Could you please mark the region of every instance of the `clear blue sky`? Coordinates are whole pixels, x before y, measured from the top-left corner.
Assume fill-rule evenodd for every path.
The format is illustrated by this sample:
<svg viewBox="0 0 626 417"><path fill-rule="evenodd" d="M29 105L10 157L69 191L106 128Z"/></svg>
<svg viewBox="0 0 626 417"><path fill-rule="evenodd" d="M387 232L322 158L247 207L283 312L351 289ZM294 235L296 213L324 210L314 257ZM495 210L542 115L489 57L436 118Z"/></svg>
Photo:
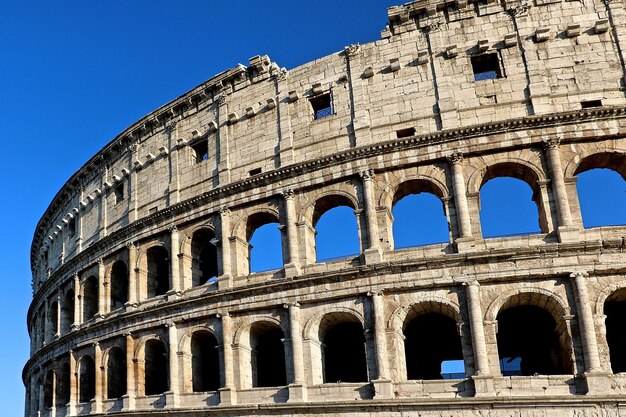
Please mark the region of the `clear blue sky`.
<svg viewBox="0 0 626 417"><path fill-rule="evenodd" d="M54 2L37 0L33 2L0 2L0 133L3 158L0 169L6 187L2 194L1 215L5 222L0 239L1 277L4 283L0 296L0 316L5 322L0 349L0 401L3 417L22 416L24 392L21 380L21 370L29 354L25 317L31 295L29 257L30 243L36 223L60 187L84 162L118 133L141 117L214 75L257 54L267 54L281 66L291 68L339 50L352 43L377 40L386 22L386 7L402 3L407 0L275 1L263 2L244 0L223 2L191 0L177 2L150 0L88 2L73 0Z"/></svg>

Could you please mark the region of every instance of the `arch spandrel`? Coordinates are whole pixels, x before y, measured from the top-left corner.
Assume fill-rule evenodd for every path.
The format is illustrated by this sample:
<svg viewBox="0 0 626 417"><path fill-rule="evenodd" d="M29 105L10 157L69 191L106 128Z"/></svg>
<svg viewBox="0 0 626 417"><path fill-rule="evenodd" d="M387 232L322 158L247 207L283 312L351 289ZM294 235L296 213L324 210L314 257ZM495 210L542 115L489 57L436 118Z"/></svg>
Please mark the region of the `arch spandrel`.
<svg viewBox="0 0 626 417"><path fill-rule="evenodd" d="M499 313L506 307L514 306L519 304L507 304L517 297L524 297L528 299L528 304L537 306L543 308L550 313L557 322L561 321L564 317L572 314L569 305L562 296L555 292L539 287L523 287L506 291L501 293L494 299L490 303L485 312L484 316L486 322L495 322ZM539 297L534 302L529 298L533 296ZM548 307L557 307L555 312L555 308ZM554 314L558 311L558 315Z"/></svg>
<svg viewBox="0 0 626 417"><path fill-rule="evenodd" d="M425 313L433 312L443 314L453 319L458 323L461 321L461 307L457 302L442 296L430 295L417 297L402 301L402 306L397 307L391 314L387 320L386 328L401 333L406 325L409 318Z"/></svg>
<svg viewBox="0 0 626 417"><path fill-rule="evenodd" d="M545 181L547 177L539 152L531 149L525 149L514 155L508 154L491 154L475 158L469 158L466 170L467 193L478 193L482 187L488 180L499 177L508 176L519 179L527 183L534 192L538 189L537 181Z"/></svg>
<svg viewBox="0 0 626 417"><path fill-rule="evenodd" d="M319 340L319 334L322 322L326 316L334 314L349 316L359 322L364 329L365 327L365 319L362 313L357 309L351 307L341 306L326 306L316 311L305 323L302 330L303 337L307 340Z"/></svg>

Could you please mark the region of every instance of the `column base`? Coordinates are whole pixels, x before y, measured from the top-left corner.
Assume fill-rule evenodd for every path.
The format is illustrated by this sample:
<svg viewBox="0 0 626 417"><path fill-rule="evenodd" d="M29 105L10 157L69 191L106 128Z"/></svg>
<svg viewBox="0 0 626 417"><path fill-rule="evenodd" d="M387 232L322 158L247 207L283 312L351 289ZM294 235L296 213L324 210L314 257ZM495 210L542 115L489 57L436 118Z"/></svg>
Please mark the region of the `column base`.
<svg viewBox="0 0 626 417"><path fill-rule="evenodd" d="M471 378L474 383L475 397L488 397L495 396L495 392L493 378L491 375L473 375Z"/></svg>
<svg viewBox="0 0 626 417"><path fill-rule="evenodd" d="M93 399L89 401L90 405L90 410L89 414L100 414L101 412L101 402L95 399Z"/></svg>
<svg viewBox="0 0 626 417"><path fill-rule="evenodd" d="M571 226L560 226L557 230L558 237L560 243L575 242L579 242L579 229Z"/></svg>
<svg viewBox="0 0 626 417"><path fill-rule="evenodd" d="M220 275L217 280L218 290L226 290L232 288L232 277L229 275Z"/></svg>
<svg viewBox="0 0 626 417"><path fill-rule="evenodd" d="M307 400L307 389L303 384L299 383L296 383L288 385L288 392L289 394L287 403L299 402L303 402Z"/></svg>
<svg viewBox="0 0 626 417"><path fill-rule="evenodd" d="M135 400L134 396L126 395L124 395L120 398L122 398L122 407L121 412L127 412L131 411L135 409Z"/></svg>
<svg viewBox="0 0 626 417"><path fill-rule="evenodd" d="M179 398L178 394L172 391L167 391L164 393L165 401L165 408L175 408L179 406Z"/></svg>
<svg viewBox="0 0 626 417"><path fill-rule="evenodd" d="M293 263L289 263L284 265L284 268L285 278L292 278L297 276L301 274L300 268L297 264Z"/></svg>
<svg viewBox="0 0 626 417"><path fill-rule="evenodd" d="M169 290L166 294L167 301L173 301L178 299L182 296L182 292L178 290Z"/></svg>
<svg viewBox="0 0 626 417"><path fill-rule="evenodd" d="M71 402L66 405L66 416L68 417L77 415L76 414L76 405L73 403Z"/></svg>
<svg viewBox="0 0 626 417"><path fill-rule="evenodd" d="M378 379L371 381L374 389L374 399L385 399L394 398L393 384L392 384L391 380L387 379Z"/></svg>
<svg viewBox="0 0 626 417"><path fill-rule="evenodd" d="M371 248L363 251L362 258L365 264L368 265L372 264L381 263L383 260L382 250L378 248Z"/></svg>
<svg viewBox="0 0 626 417"><path fill-rule="evenodd" d="M237 404L237 401L236 390L231 388L220 388L219 390L220 400L219 404L222 405L233 405Z"/></svg>
<svg viewBox="0 0 626 417"><path fill-rule="evenodd" d="M475 239L472 237L460 237L462 238L457 238L454 242L454 244L458 253L462 253L469 252L473 251L475 248Z"/></svg>
<svg viewBox="0 0 626 417"><path fill-rule="evenodd" d="M587 388L587 395L606 395L612 391L611 384L608 376L606 373L599 371L589 371L582 374L585 381Z"/></svg>

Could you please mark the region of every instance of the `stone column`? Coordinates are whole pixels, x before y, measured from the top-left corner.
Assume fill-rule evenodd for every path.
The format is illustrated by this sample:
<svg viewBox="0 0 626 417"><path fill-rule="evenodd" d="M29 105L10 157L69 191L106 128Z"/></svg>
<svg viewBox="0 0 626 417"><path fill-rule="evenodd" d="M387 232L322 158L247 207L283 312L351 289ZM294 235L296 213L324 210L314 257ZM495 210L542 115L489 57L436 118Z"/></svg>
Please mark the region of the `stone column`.
<svg viewBox="0 0 626 417"><path fill-rule="evenodd" d="M126 246L128 250L128 268L129 274L128 281L129 285L128 292L128 301L126 304L126 308L132 306L136 306L138 301L137 294L137 271L136 264L137 250L135 245L130 241Z"/></svg>
<svg viewBox="0 0 626 417"><path fill-rule="evenodd" d="M56 401L57 393L57 374L58 376L57 369L57 363L55 362L52 366L51 373L52 371L52 385L51 400L51 404L50 417L55 417L56 415L56 409L57 405Z"/></svg>
<svg viewBox="0 0 626 417"><path fill-rule="evenodd" d="M80 325L81 321L81 314L80 303L81 299L80 294L80 281L78 273L74 273L73 277L74 285L74 318L73 322L71 326L72 330L74 330Z"/></svg>
<svg viewBox="0 0 626 417"><path fill-rule="evenodd" d="M385 308L384 299L382 291L367 293L372 297L372 302L374 322L374 332L376 351L376 358L378 375L376 380L373 381L376 399L393 397L393 392L391 382L389 376L389 362L386 337L385 314Z"/></svg>
<svg viewBox="0 0 626 417"><path fill-rule="evenodd" d="M60 293L58 294L57 295L57 309L56 326L56 331L54 337L58 339L61 335L61 314L62 308L61 301L61 297Z"/></svg>
<svg viewBox="0 0 626 417"><path fill-rule="evenodd" d="M228 313L224 313L221 317L223 358L224 374L224 387L220 389L220 405L229 405L236 404L236 391L234 381L234 370L232 344L232 323L230 315Z"/></svg>
<svg viewBox="0 0 626 417"><path fill-rule="evenodd" d="M181 294L180 279L179 254L179 232L175 226L170 228L170 290L168 296L177 296Z"/></svg>
<svg viewBox="0 0 626 417"><path fill-rule="evenodd" d="M460 153L456 153L451 155L447 158L451 169L454 197L459 233L459 235L455 241L458 247L460 243L471 240L472 236L471 223L467 198L467 194L463 172L463 155Z"/></svg>
<svg viewBox="0 0 626 417"><path fill-rule="evenodd" d="M466 288L466 293L470 323L470 329L472 341L472 347L474 355L475 369L475 373L472 377L475 385L475 396L481 396L490 395L494 392L493 384L493 380L490 374L485 335L484 323L480 292L480 285L477 280L471 279L462 283Z"/></svg>
<svg viewBox="0 0 626 417"><path fill-rule="evenodd" d="M32 373L30 383L30 406L29 404L30 417L34 417L38 416L38 411L37 396L36 394L38 389L37 384L37 379L34 373L33 375Z"/></svg>
<svg viewBox="0 0 626 417"><path fill-rule="evenodd" d="M231 288L232 284L231 261L231 250L229 236L230 238L230 210L223 206L220 210L220 242L222 257L221 274L218 279L218 290Z"/></svg>
<svg viewBox="0 0 626 417"><path fill-rule="evenodd" d="M106 306L107 302L106 297L106 286L107 286L105 274L105 267L103 259L99 259L98 262L98 311L97 315L101 318L106 314Z"/></svg>
<svg viewBox="0 0 626 417"><path fill-rule="evenodd" d="M134 339L130 333L125 333L124 336L125 337L127 381L127 394L122 396L123 405L122 411L129 411L135 409L136 388L134 358Z"/></svg>
<svg viewBox="0 0 626 417"><path fill-rule="evenodd" d="M230 182L230 163L229 140L229 133L228 110L226 94L222 93L214 99L218 107L218 116L219 120L217 132L218 144L218 161L217 165L218 169L218 181L221 186Z"/></svg>
<svg viewBox="0 0 626 417"><path fill-rule="evenodd" d="M578 240L578 235L572 226L571 214L569 202L567 195L564 177L559 149L560 139L556 138L550 138L543 141L551 178L552 188L556 208L558 223L558 232L560 241L574 241ZM547 206L544 210L550 210Z"/></svg>
<svg viewBox="0 0 626 417"><path fill-rule="evenodd" d="M585 372L599 372L601 369L594 322L587 289L586 278L588 274L581 272L575 272L569 276L574 279L574 287L575 291L577 308L579 319L579 325L581 336L585 362Z"/></svg>
<svg viewBox="0 0 626 417"><path fill-rule="evenodd" d="M285 220L288 244L288 252L289 262L284 267L286 277L291 277L299 275L300 271L300 265L298 247L298 241L297 218L295 204L295 192L291 189L287 189L281 193L284 198L286 219Z"/></svg>
<svg viewBox="0 0 626 417"><path fill-rule="evenodd" d="M378 225L376 213L375 193L373 180L374 174L373 170L365 170L360 173L363 187L363 194L367 229L368 248L364 250L364 255L366 264L377 263L382 262L382 251L380 245Z"/></svg>
<svg viewBox="0 0 626 417"><path fill-rule="evenodd" d="M166 395L166 408L178 407L180 390L179 385L178 358L178 335L176 325L173 321L167 325L168 331L168 341L169 345L168 349L169 353L169 378L170 380L169 389Z"/></svg>
<svg viewBox="0 0 626 417"><path fill-rule="evenodd" d="M78 402L78 378L76 366L76 361L73 354L73 352L71 349L68 354L69 354L70 380L69 389L70 393L69 397L69 401L67 405L67 415L76 415L76 405Z"/></svg>
<svg viewBox="0 0 626 417"><path fill-rule="evenodd" d="M130 165L129 178L128 182L129 186L128 199L128 222L131 223L138 219L138 184L139 166L133 166L138 159L138 147L136 143L129 145Z"/></svg>
<svg viewBox="0 0 626 417"><path fill-rule="evenodd" d="M103 392L103 378L102 354L101 347L97 341L94 345L94 352L95 374L95 395L92 401L93 406L91 410L99 414L102 410Z"/></svg>
<svg viewBox="0 0 626 417"><path fill-rule="evenodd" d="M293 370L293 380L289 387L289 398L288 402L292 402L305 401L307 397L304 385L304 360L302 342L302 338L300 318L300 304L296 302L287 305L289 312L290 335Z"/></svg>

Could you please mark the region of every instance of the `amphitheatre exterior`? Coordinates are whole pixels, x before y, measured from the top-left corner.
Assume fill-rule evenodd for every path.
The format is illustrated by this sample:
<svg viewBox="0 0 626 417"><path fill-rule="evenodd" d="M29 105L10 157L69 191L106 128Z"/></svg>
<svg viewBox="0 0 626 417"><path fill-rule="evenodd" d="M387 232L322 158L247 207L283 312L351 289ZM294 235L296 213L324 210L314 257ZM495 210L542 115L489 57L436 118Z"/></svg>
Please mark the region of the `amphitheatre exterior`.
<svg viewBox="0 0 626 417"><path fill-rule="evenodd" d="M626 177L625 4L622 0L474 2L426 0L389 8L389 24L378 41L344 50L288 71L261 55L216 76L133 124L88 161L59 191L37 226L31 251L34 297L27 316L32 355L23 372L26 394L26 416L73 416L90 414L196 416L542 416L618 416L626 405L626 291L625 226L583 228L576 186L577 174L596 168L609 168ZM523 236L482 238L479 193L485 182L503 175L523 180L532 188L542 232ZM449 228L449 242L394 250L392 206L404 196L422 192L432 193L441 199ZM361 254L325 262L316 261L315 226L322 215L338 205L355 209ZM280 223L284 268L250 274L249 239L261 225ZM441 376L442 360L464 361L465 373Z"/></svg>

